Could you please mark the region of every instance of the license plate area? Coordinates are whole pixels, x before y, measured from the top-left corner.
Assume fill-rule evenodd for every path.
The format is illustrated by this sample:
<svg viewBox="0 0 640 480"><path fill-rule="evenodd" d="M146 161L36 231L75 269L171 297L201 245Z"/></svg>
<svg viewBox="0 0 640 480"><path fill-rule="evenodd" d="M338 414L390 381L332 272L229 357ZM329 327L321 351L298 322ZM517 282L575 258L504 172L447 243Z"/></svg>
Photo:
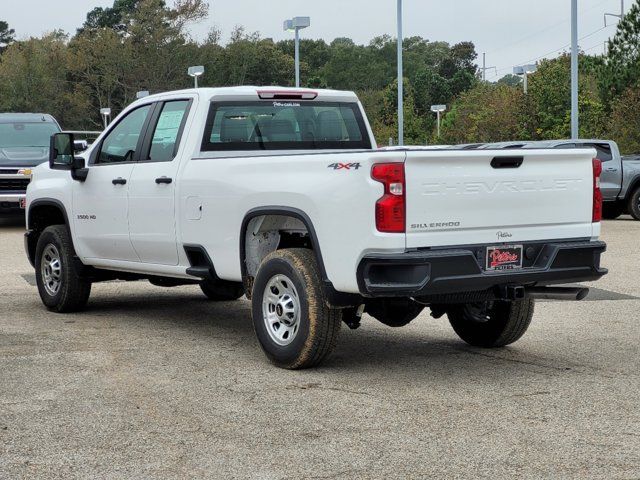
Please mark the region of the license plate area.
<svg viewBox="0 0 640 480"><path fill-rule="evenodd" d="M487 247L486 255L485 270L489 272L512 270L518 270L523 268L523 245L504 245L502 246L497 246Z"/></svg>

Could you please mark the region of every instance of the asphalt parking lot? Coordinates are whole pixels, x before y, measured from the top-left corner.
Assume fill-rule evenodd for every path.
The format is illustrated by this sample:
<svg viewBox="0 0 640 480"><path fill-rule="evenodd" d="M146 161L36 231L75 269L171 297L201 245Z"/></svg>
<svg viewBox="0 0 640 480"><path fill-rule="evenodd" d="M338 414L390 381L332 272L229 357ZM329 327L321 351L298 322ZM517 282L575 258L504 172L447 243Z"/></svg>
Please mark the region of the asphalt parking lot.
<svg viewBox="0 0 640 480"><path fill-rule="evenodd" d="M21 226L17 223L0 225L2 273L0 283L0 478L423 478L640 478L640 223L625 218L603 223L604 239L610 245L603 262L611 270L586 302L539 302L532 327L521 341L504 350L486 351L466 346L456 337L445 318L435 321L426 312L407 328L392 330L367 317L357 332L343 328L338 350L321 369L295 372L279 370L269 365L254 338L248 302L209 303L196 287L161 289L144 282L95 284L87 312L64 316L45 311L33 284L33 272L23 252Z"/></svg>

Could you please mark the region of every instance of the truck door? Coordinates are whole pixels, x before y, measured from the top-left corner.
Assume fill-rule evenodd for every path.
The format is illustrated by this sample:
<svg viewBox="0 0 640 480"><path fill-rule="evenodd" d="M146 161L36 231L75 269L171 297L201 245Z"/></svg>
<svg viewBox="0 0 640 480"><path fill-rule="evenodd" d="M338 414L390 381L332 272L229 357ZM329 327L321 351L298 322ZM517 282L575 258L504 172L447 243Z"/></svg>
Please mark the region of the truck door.
<svg viewBox="0 0 640 480"><path fill-rule="evenodd" d="M164 265L178 265L178 255L176 233L176 219L175 205L176 185L179 163L178 150L192 100L186 99L166 101L158 104L151 119L139 162L134 166L129 186L129 231L132 244L141 262Z"/></svg>
<svg viewBox="0 0 640 480"><path fill-rule="evenodd" d="M73 220L75 228L74 246L81 257L89 258L129 261L140 261L130 241L128 225L128 183L143 142L143 133L148 125L153 105L148 104L131 111L114 125L93 152L89 161L89 172L85 182L73 182Z"/></svg>
<svg viewBox="0 0 640 480"><path fill-rule="evenodd" d="M602 163L602 170L600 187L605 201L616 200L620 192L622 185L622 161L619 151L608 143L605 142L601 143L587 143L582 146L595 148L597 152L596 158L600 159Z"/></svg>

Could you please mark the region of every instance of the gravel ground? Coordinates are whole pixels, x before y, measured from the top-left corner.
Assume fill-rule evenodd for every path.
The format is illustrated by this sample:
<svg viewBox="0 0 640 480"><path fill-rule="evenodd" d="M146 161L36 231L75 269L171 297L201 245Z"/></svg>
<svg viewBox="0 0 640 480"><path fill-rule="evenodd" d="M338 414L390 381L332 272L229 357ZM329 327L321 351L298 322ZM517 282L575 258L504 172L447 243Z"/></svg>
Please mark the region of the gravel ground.
<svg viewBox="0 0 640 480"><path fill-rule="evenodd" d="M459 341L445 319L435 320L426 313L404 329L389 329L367 317L357 332L343 328L337 352L319 369L299 372L277 370L266 361L253 335L248 302L208 303L197 287L157 288L145 282L96 284L86 313L62 316L47 312L41 305L22 246L22 227L14 223L1 226L0 327L0 478L255 478L259 479L336 478L640 478L640 349L639 223L626 218L604 224L604 238L610 246L603 262L612 272L599 282L588 302L539 302L532 326L524 338L509 348L492 351L471 348Z"/></svg>

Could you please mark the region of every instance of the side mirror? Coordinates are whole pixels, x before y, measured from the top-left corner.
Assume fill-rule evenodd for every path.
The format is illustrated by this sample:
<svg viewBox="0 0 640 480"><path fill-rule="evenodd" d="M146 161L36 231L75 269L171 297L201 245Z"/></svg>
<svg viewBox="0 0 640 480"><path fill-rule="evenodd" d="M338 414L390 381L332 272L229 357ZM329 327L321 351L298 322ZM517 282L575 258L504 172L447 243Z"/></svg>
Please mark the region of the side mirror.
<svg viewBox="0 0 640 480"><path fill-rule="evenodd" d="M71 170L75 164L74 151L74 141L73 134L67 133L57 133L51 136L49 156L49 164L51 169L66 170Z"/></svg>

